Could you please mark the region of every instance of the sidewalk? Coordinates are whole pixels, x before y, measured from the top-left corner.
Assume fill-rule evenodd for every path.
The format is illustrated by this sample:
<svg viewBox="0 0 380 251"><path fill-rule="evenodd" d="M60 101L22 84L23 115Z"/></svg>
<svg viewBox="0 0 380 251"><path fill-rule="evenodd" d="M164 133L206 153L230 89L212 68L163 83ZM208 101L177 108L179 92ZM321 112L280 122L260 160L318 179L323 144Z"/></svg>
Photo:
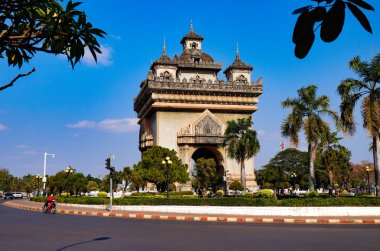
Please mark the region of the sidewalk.
<svg viewBox="0 0 380 251"><path fill-rule="evenodd" d="M147 211L112 210L111 212L101 208L93 208L89 205L74 206L67 204L57 204L57 213L61 214L82 215L87 216L110 217L144 219L167 220L190 221L221 222L271 223L299 223L322 224L380 224L380 216L334 217L304 217L282 216L262 216L242 215L220 214L202 214L180 213L174 213ZM32 202L26 199L21 200L14 200L3 203L3 205L15 208L34 211L40 211L44 203L38 202Z"/></svg>

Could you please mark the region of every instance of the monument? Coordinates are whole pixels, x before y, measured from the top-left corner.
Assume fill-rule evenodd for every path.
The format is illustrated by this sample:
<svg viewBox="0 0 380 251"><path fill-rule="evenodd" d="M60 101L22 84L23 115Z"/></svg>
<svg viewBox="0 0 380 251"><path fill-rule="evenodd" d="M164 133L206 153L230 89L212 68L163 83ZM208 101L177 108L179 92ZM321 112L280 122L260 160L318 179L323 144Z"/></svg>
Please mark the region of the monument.
<svg viewBox="0 0 380 251"><path fill-rule="evenodd" d="M183 50L181 55L171 58L167 55L165 41L162 54L157 60L152 63L147 77L140 85L141 89L134 101L134 108L139 119L140 128L139 143L140 151L144 151L150 147L157 145L175 150L183 163L188 165L190 176L198 158L212 158L217 162L218 172L222 175L227 174L227 183L231 184L235 180L240 180L241 171L240 166L235 160L228 157L226 148L219 146L223 141L223 137L227 121L242 118L248 118L257 110L258 96L262 94L262 77L255 82L250 79L253 68L242 61L237 48L235 61L224 70L226 81L218 79L218 73L222 68L222 64L215 62L213 58L204 52L202 43L204 38L194 32L192 23L189 32L180 41ZM255 181L254 168L254 158L246 160L246 184L249 189L255 189L257 185ZM187 183L188 188L192 187Z"/></svg>

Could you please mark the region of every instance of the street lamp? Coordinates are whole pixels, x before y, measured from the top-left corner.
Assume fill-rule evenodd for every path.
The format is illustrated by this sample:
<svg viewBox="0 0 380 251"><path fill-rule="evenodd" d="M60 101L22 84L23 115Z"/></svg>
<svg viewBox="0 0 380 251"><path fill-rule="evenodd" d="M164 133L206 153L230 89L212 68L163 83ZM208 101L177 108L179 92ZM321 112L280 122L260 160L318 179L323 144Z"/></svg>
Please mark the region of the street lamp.
<svg viewBox="0 0 380 251"><path fill-rule="evenodd" d="M42 180L43 184L43 196L47 195L46 194L46 166L47 156L51 156L53 159L55 156L55 154L50 154L45 152L44 155L44 172Z"/></svg>
<svg viewBox="0 0 380 251"><path fill-rule="evenodd" d="M225 172L224 170L224 177L223 175L224 184L225 186L224 187L224 192L226 197L227 195L227 174L229 171L230 170L226 170Z"/></svg>
<svg viewBox="0 0 380 251"><path fill-rule="evenodd" d="M292 172L290 175L293 181L293 186L295 190L295 183L297 175L296 173Z"/></svg>
<svg viewBox="0 0 380 251"><path fill-rule="evenodd" d="M36 175L37 183L37 189L36 196L39 196L40 192L40 181L42 178L43 177L39 174Z"/></svg>
<svg viewBox="0 0 380 251"><path fill-rule="evenodd" d="M370 177L371 167L367 166L366 167L367 176L368 188L368 194L371 194L370 189Z"/></svg>
<svg viewBox="0 0 380 251"><path fill-rule="evenodd" d="M70 174L74 172L74 169L69 165L65 170L65 171L67 174L67 188L66 188L69 196L70 191L69 193L69 187L68 178Z"/></svg>
<svg viewBox="0 0 380 251"><path fill-rule="evenodd" d="M167 191L167 199L169 199L169 167L172 163L172 161L171 161L169 156L167 156L163 161L162 159L162 164L165 165L166 165L167 169L166 175Z"/></svg>

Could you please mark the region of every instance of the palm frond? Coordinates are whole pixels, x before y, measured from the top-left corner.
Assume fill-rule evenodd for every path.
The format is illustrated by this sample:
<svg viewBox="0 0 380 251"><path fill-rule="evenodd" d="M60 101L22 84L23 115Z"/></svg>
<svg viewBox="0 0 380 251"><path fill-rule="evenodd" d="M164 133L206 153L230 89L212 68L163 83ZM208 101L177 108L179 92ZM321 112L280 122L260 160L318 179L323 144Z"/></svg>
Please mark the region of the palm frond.
<svg viewBox="0 0 380 251"><path fill-rule="evenodd" d="M361 61L360 57L358 56L354 58L349 62L349 68L353 70L356 73L363 79L369 76L370 76L369 65L367 62ZM364 81L367 82L369 81Z"/></svg>
<svg viewBox="0 0 380 251"><path fill-rule="evenodd" d="M363 119L363 127L367 130L370 135L376 137L379 132L380 126L380 105L379 101L372 96L367 96L367 97L363 99L361 106L361 112Z"/></svg>
<svg viewBox="0 0 380 251"><path fill-rule="evenodd" d="M341 116L341 120L342 128L343 132L349 135L353 135L356 131L355 119L353 113L355 106L358 101L362 96L361 92L356 94L344 96L341 97L342 99L340 106Z"/></svg>
<svg viewBox="0 0 380 251"><path fill-rule="evenodd" d="M371 61L369 64L370 75L368 79L366 78L365 77L366 82L380 83L380 54L377 54Z"/></svg>

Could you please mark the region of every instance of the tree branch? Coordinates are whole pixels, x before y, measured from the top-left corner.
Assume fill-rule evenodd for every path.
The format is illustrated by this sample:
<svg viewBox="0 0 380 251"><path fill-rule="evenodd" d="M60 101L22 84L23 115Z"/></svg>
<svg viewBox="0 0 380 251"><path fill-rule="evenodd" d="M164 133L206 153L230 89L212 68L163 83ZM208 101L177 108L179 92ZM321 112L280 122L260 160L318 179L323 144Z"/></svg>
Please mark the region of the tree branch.
<svg viewBox="0 0 380 251"><path fill-rule="evenodd" d="M13 86L13 85L19 78L27 76L33 73L34 71L35 73L35 68L32 69L32 70L24 74L19 74L9 83L5 85L0 87L0 91L1 91L9 87Z"/></svg>

